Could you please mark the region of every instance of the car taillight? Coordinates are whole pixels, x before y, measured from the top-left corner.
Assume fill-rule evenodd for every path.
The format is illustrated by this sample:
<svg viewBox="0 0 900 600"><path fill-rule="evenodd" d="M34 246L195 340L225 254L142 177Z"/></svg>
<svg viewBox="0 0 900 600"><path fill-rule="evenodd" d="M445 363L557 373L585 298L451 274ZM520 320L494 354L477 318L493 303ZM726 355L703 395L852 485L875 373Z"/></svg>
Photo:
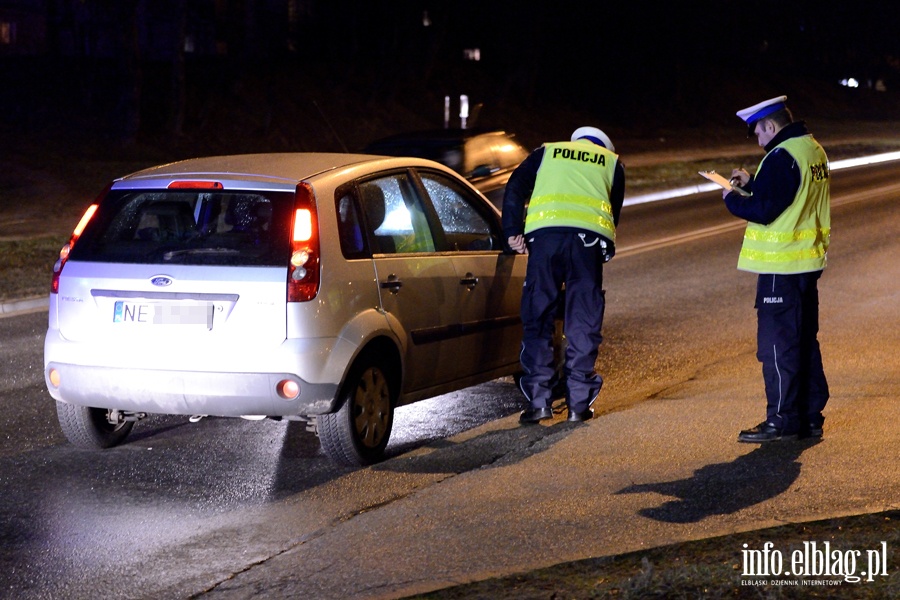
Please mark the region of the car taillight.
<svg viewBox="0 0 900 600"><path fill-rule="evenodd" d="M306 183L300 183L297 188L295 198L295 208L291 232L291 254L288 271L287 302L302 302L312 300L317 295L320 281L319 256L319 242L315 206L315 195L311 186Z"/></svg>
<svg viewBox="0 0 900 600"><path fill-rule="evenodd" d="M55 294L58 293L60 275L73 246L81 235L85 227L98 209L98 203L95 203L89 206L74 230L69 240L60 250L59 257L53 267L53 271L51 285L51 293Z"/></svg>

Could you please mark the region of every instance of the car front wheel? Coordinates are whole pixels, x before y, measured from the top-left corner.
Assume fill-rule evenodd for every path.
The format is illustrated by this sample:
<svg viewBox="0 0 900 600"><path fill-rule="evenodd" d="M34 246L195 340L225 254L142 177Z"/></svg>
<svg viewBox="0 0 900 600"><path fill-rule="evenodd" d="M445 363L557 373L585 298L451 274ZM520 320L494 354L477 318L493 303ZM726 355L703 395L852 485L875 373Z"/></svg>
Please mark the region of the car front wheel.
<svg viewBox="0 0 900 600"><path fill-rule="evenodd" d="M123 442L133 428L134 421L111 422L109 418L110 410L102 408L80 406L57 401L57 413L59 422L64 435L74 446L90 449L103 449L115 446Z"/></svg>
<svg viewBox="0 0 900 600"><path fill-rule="evenodd" d="M316 429L324 452L337 463L354 466L362 466L372 464L382 459L392 427L395 393L389 369L384 362L370 356L361 358L351 371L343 388L340 408L337 412L316 417Z"/></svg>

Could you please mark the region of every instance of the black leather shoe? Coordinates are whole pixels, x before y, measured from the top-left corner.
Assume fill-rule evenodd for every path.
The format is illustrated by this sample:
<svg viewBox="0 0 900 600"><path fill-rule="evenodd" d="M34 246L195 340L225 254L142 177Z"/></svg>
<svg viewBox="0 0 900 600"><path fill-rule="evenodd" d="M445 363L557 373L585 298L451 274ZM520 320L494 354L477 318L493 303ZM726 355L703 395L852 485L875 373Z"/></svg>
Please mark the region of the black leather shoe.
<svg viewBox="0 0 900 600"><path fill-rule="evenodd" d="M542 420L551 419L553 415L551 407L543 407L541 408L530 408L523 411L520 416L519 422L525 424L535 424Z"/></svg>
<svg viewBox="0 0 900 600"><path fill-rule="evenodd" d="M764 422L751 429L740 431L738 438L739 442L754 443L760 443L784 440L793 440L799 436L795 433L791 434L784 432L784 429L776 427L773 423Z"/></svg>
<svg viewBox="0 0 900 600"><path fill-rule="evenodd" d="M805 439L818 439L823 437L823 429L822 425L809 424L806 428L801 430L799 437Z"/></svg>
<svg viewBox="0 0 900 600"><path fill-rule="evenodd" d="M573 422L581 422L589 420L593 418L593 409L588 408L581 412L574 412L570 410L566 421Z"/></svg>

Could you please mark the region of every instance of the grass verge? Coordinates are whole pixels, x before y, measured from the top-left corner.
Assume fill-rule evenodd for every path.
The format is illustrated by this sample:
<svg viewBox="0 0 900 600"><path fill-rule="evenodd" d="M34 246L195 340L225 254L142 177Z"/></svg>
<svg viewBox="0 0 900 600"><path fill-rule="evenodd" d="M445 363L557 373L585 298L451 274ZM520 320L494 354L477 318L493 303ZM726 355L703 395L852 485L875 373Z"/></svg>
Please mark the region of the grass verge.
<svg viewBox="0 0 900 600"><path fill-rule="evenodd" d="M3 263L0 267L0 301L15 300L44 295L48 293L52 274L52 268L59 255L60 248L67 242L68 236L47 235L28 239L0 241L0 254L3 258Z"/></svg>
<svg viewBox="0 0 900 600"><path fill-rule="evenodd" d="M794 524L660 547L617 556L583 560L521 574L481 581L411 597L416 600L488 599L493 600L564 600L614 598L628 600L659 598L710 599L728 598L781 599L810 598L848 599L900 599L900 571L897 564L896 548L900 545L900 509L885 512ZM771 573L766 576L746 576L746 550L763 550L767 541L772 543L768 563L774 565L777 554L783 561L779 576ZM805 563L811 574L805 576L789 575L795 551L802 557L806 548L822 551L833 571L844 575L816 575L811 560ZM887 556L886 565L876 565L884 549ZM873 551L871 568L877 575L861 575L870 572L869 551ZM857 583L845 575L861 576Z"/></svg>

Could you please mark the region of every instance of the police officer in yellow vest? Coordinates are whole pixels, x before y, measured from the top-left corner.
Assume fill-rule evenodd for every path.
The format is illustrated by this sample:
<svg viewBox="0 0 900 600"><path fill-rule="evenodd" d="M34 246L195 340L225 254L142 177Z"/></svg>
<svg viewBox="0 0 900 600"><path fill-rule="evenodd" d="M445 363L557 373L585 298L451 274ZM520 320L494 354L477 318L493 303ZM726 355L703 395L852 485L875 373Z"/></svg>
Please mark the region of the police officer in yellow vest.
<svg viewBox="0 0 900 600"><path fill-rule="evenodd" d="M564 331L568 344L565 357L568 421L585 421L593 416L591 405L602 387L602 379L595 369L605 304L602 282L603 265L615 252L616 228L624 197L625 181L624 169L608 136L596 127L581 127L574 132L570 141L545 144L530 154L513 173L506 186L502 214L504 232L512 249L529 257L521 304L523 331L521 389L530 405L520 416L520 423L533 423L552 418L552 389L555 383L554 352L553 348L554 318L564 298Z"/></svg>
<svg viewBox="0 0 900 600"><path fill-rule="evenodd" d="M748 127L748 137L754 133L766 153L752 178L743 168L732 172L732 182L739 188L724 192L724 202L731 214L748 221L737 268L758 274L756 305L758 321L757 356L762 365L767 401L766 418L758 426L739 432L738 441L757 443L801 437L819 438L823 435L823 411L829 396L818 339L818 281L825 266L830 234L830 175L828 159L822 147L807 130L804 122L794 122L783 95L736 112Z"/></svg>

